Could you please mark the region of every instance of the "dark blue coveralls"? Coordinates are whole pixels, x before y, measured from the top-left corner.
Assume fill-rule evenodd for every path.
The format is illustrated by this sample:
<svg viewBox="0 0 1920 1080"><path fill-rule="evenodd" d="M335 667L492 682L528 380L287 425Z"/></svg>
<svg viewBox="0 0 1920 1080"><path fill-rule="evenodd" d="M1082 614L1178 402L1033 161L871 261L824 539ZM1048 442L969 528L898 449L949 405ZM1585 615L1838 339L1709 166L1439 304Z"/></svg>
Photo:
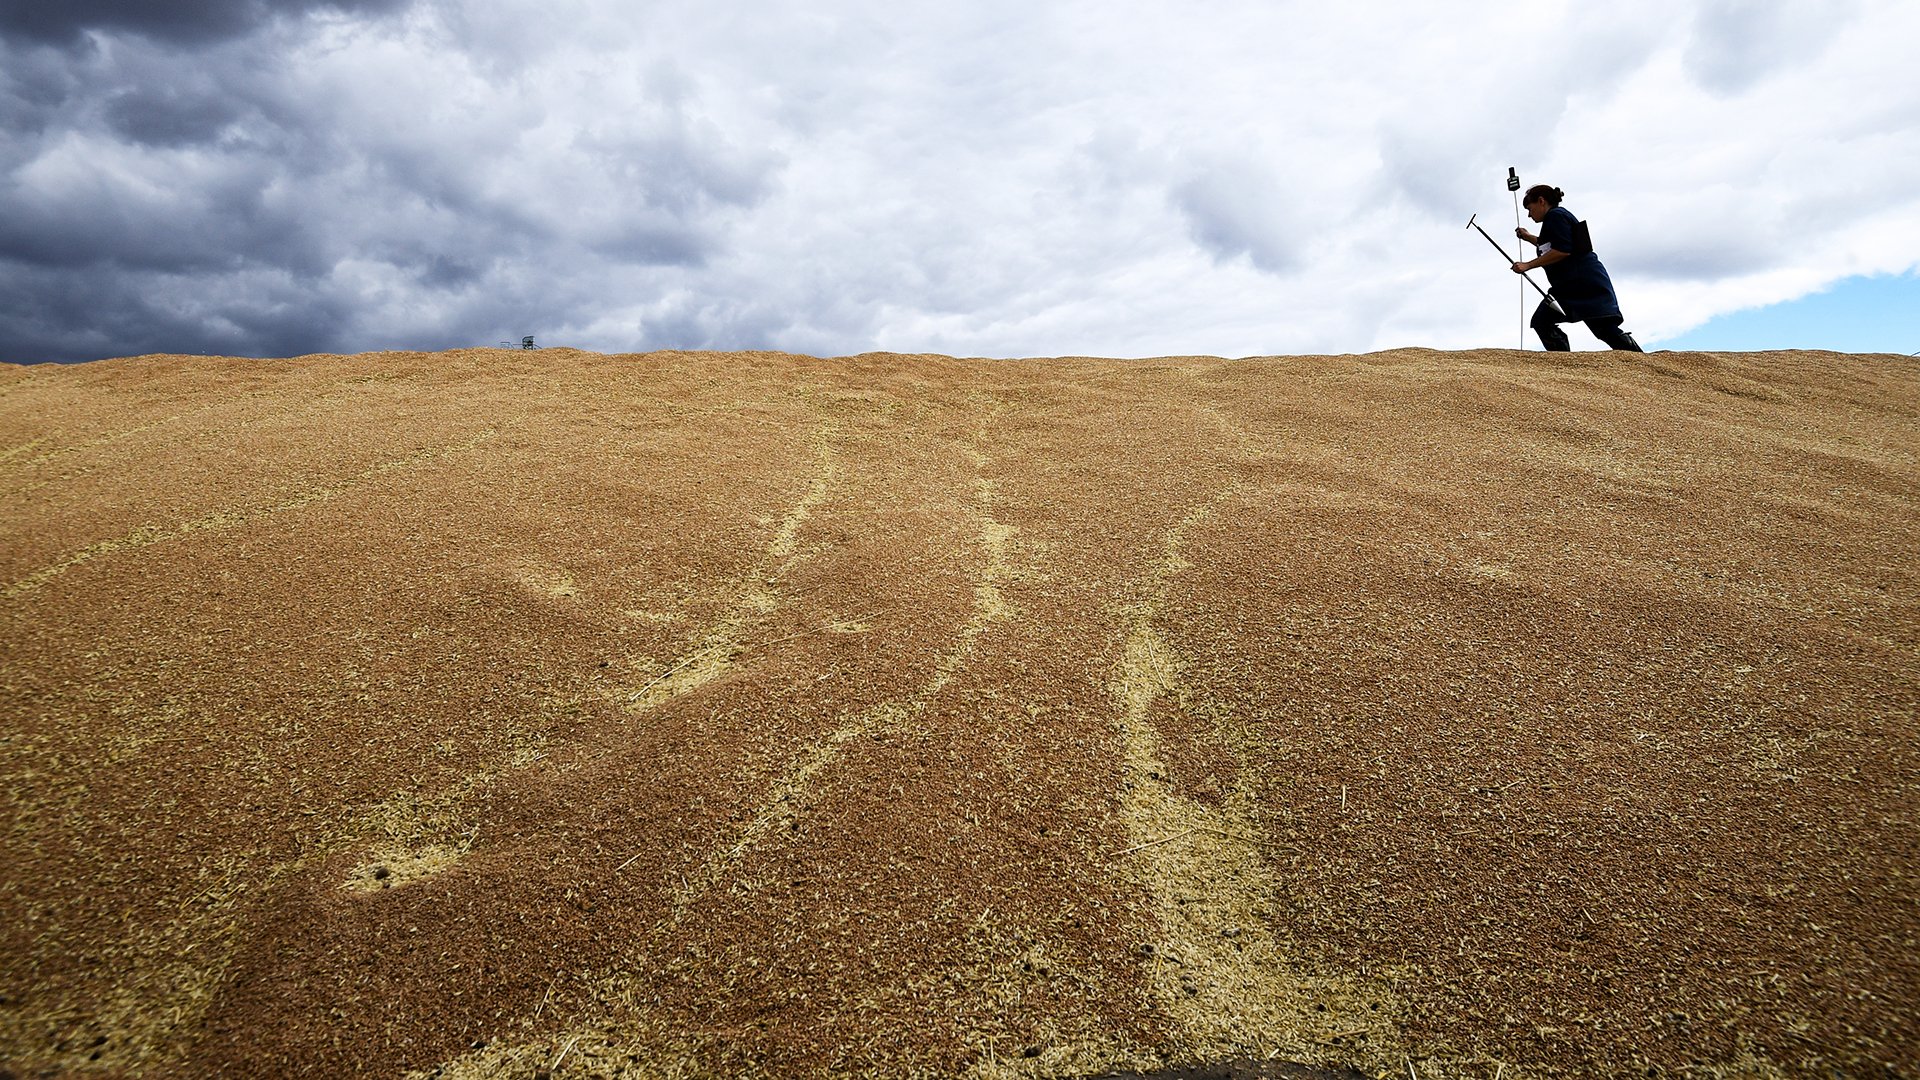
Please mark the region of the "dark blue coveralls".
<svg viewBox="0 0 1920 1080"><path fill-rule="evenodd" d="M1620 329L1623 319L1609 276L1596 255L1592 251L1578 252L1574 237L1575 215L1563 206L1556 206L1542 219L1539 235L1541 242L1558 251L1569 253L1567 258L1544 266L1551 293L1565 311L1564 315L1544 299L1530 320L1546 351L1569 351L1572 345L1558 323L1581 320L1598 339L1614 350L1643 352L1630 334Z"/></svg>

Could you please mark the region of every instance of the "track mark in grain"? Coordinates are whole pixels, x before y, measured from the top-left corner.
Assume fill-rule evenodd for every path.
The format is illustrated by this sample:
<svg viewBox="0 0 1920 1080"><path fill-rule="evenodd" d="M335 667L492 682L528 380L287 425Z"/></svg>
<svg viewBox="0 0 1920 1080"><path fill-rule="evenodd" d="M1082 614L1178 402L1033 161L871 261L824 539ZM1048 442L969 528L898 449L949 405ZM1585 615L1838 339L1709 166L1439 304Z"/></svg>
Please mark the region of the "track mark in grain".
<svg viewBox="0 0 1920 1080"><path fill-rule="evenodd" d="M494 737L493 761L436 793L406 788L304 835L298 855L271 861L258 847L208 853L172 901L150 917L130 922L118 937L91 946L97 978L42 992L31 1014L0 1001L0 1046L42 1048L44 1064L73 1072L166 1073L189 1053L200 1018L220 990L245 930L247 913L300 872L353 852L359 864L338 883L344 890L365 892L398 887L448 870L484 839L471 825L464 803L506 769L527 766L540 757L544 738L511 723ZM24 820L60 818L81 836L114 834L84 824L95 819L88 785L101 783L102 769L143 758L190 714L178 706L162 706L157 716L131 707L115 718L137 728L104 745L93 741L84 751L64 747L52 737L15 737L0 764L0 791L31 792L30 798L15 797L11 808ZM80 842L95 866L111 876L116 861L142 856L89 839ZM219 773L244 789L265 778L245 758L224 760Z"/></svg>
<svg viewBox="0 0 1920 1080"><path fill-rule="evenodd" d="M22 496L58 484L70 484L74 481L91 474L104 466L100 462L86 464L78 464L47 475L42 478L0 491L0 498L12 498ZM79 446L62 448L18 464L24 469L29 469L68 453L113 441L108 438ZM129 435L160 425L154 424L122 435Z"/></svg>
<svg viewBox="0 0 1920 1080"><path fill-rule="evenodd" d="M124 929L88 946L89 962L86 976L51 981L30 997L0 1001L0 1044L15 1055L9 1065L62 1074L141 1072L182 1057L201 1014L222 985L240 932L238 912L271 882L250 870L251 852L208 853L166 902L155 904L142 918L126 922ZM15 829L27 829L35 822L56 822L103 880L111 880L142 854L114 841L116 830L100 827L93 785L101 783L97 745L62 734L0 736L0 785ZM139 755L140 748L122 745L109 748L108 763ZM11 842L26 840L17 832Z"/></svg>
<svg viewBox="0 0 1920 1080"><path fill-rule="evenodd" d="M2 595L11 599L35 590L66 571L93 559L121 551L133 551L203 532L221 531L242 527L252 522L333 499L394 472L420 467L475 448L494 437L499 427L490 428L463 442L423 450L375 465L342 481L311 488L281 502L248 509L225 510L171 526L146 525L123 536L95 543L8 585Z"/></svg>
<svg viewBox="0 0 1920 1080"><path fill-rule="evenodd" d="M571 713L581 704L575 699L547 698L539 706L540 724L533 729L510 721L492 733L488 745L463 752L481 760L453 782L430 792L410 786L363 810L322 836L317 846L296 862L275 868L275 872L299 866L312 859L350 850L359 852L358 861L340 885L354 891L375 892L431 877L450 869L473 851L481 835L466 807L468 800L510 773L533 766L544 758L548 739L538 732L559 716ZM450 743L439 748L448 755L455 751Z"/></svg>
<svg viewBox="0 0 1920 1080"><path fill-rule="evenodd" d="M199 449L215 446L237 433L291 417L301 412L353 393L362 385L376 381L385 382L386 378L362 377L294 403L267 407L260 414L222 424L195 428L193 432L194 446ZM180 420L198 417L222 407L217 401L174 416L72 446L57 448L18 465L25 469L80 450L94 448ZM61 471L1 492L0 498L18 497L57 484L69 484L102 469L114 469L114 462L97 460L63 467ZM43 437L28 445L38 445L48 440ZM5 455L0 455L0 462L5 462Z"/></svg>
<svg viewBox="0 0 1920 1080"><path fill-rule="evenodd" d="M514 574L515 579L528 590L555 600L578 600L581 591L578 582L563 568L551 566L527 565Z"/></svg>
<svg viewBox="0 0 1920 1080"><path fill-rule="evenodd" d="M1349 977L1308 975L1297 970L1272 930L1277 887L1260 853L1264 842L1250 809L1251 792L1238 787L1219 809L1180 794L1171 787L1152 713L1157 706L1179 695L1182 660L1156 627L1170 578L1191 567L1182 552L1188 533L1237 491L1236 486L1200 506L1166 532L1163 559L1145 581L1144 596L1132 609L1124 650L1110 687L1119 706L1123 767L1122 808L1132 845L1115 856L1121 872L1134 880L1155 911L1160 933L1143 962L1153 999L1181 1026L1193 1052L1205 1058L1245 1053L1263 1056L1278 1051L1309 1062L1324 1055L1335 1036L1364 1036L1361 1053L1383 1060L1399 1043L1392 1001L1382 989Z"/></svg>
<svg viewBox="0 0 1920 1080"><path fill-rule="evenodd" d="M610 1077L628 1080L659 1077L680 1079L716 1076L712 1062L724 1055L727 1043L720 1037L652 1024L643 1017L625 1022L618 1031L595 1025L571 1025L541 1036L517 1041L497 1041L441 1064L404 1073L404 1080L497 1080L504 1077ZM734 1074L760 1078L773 1075L760 1070Z"/></svg>
<svg viewBox="0 0 1920 1080"><path fill-rule="evenodd" d="M839 760L846 743L916 718L959 675L985 632L1018 614L1003 589L1026 572L1017 557L1016 530L993 517L994 483L983 474L990 459L974 445L962 450L978 472L972 485L980 564L972 582L973 605L968 619L927 680L905 701L888 702L862 713L796 755L747 823L714 847L696 870L685 875L671 893L672 911L652 932L654 951L670 945L696 902L724 884L746 853L770 837L785 835L799 811L812 801L815 779ZM453 1080L511 1075L521 1068L539 1068L562 1054L583 1063L605 1061L628 1067L633 1055L643 1055L646 1075L702 1075L699 1063L713 1056L712 1037L665 1028L645 1003L644 987L624 972L591 980L601 998L625 1003L617 1027L611 1019L582 1019L560 1032L525 1040L501 1040L408 1077ZM826 473L789 516L793 528L782 527L770 554L779 549L779 536L791 537L810 512L824 501L832 476ZM1000 410L996 405L975 436L976 445ZM859 624L835 623L850 630Z"/></svg>
<svg viewBox="0 0 1920 1080"><path fill-rule="evenodd" d="M21 468L32 468L65 456L108 445L180 420L181 414L175 414L130 428L108 432L80 442L54 448L17 463ZM6 461L10 455L0 455L0 461ZM29 446L45 441L43 437Z"/></svg>
<svg viewBox="0 0 1920 1080"><path fill-rule="evenodd" d="M402 791L372 808L333 841L336 846L356 845L372 839L360 862L348 874L343 887L358 891L369 892L401 886L436 875L452 867L473 849L478 830L462 828L462 807L472 792L493 781L498 773L490 769L472 773L440 792L425 796L413 791Z"/></svg>
<svg viewBox="0 0 1920 1080"><path fill-rule="evenodd" d="M0 463L8 462L14 457L38 446L47 441L45 435L20 444L10 447L0 451Z"/></svg>
<svg viewBox="0 0 1920 1080"><path fill-rule="evenodd" d="M979 638L997 624L1013 618L1017 612L1004 596L1002 586L1022 575L1013 555L1015 529L993 517L994 483L983 474L991 460L974 445L964 450L977 472L974 483L977 541L982 558L973 583L974 602L968 619L925 683L906 701L887 702L859 714L800 753L732 841L714 849L697 872L688 876L674 893L675 919L692 903L722 882L743 855L770 835L785 834L798 812L811 801L815 778L838 760L849 741L914 721L954 679L975 651ZM984 438L985 428L998 413L996 408L976 436L976 444Z"/></svg>
<svg viewBox="0 0 1920 1080"><path fill-rule="evenodd" d="M647 683L626 695L629 713L643 712L709 683L726 671L744 647L742 636L747 627L774 610L779 602L773 587L797 558L797 537L804 524L828 498L839 477L839 466L832 441L842 433L835 425L823 424L815 430L812 440L817 465L806 492L786 514L764 554L743 580L723 618L706 632L700 643Z"/></svg>

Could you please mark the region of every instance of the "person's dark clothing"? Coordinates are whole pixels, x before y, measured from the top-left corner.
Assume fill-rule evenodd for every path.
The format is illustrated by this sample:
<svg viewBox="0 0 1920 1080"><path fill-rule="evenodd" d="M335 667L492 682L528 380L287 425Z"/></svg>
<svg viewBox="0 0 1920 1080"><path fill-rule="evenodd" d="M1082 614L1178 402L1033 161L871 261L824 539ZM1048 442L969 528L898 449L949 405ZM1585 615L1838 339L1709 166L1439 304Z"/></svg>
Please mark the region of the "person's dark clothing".
<svg viewBox="0 0 1920 1080"><path fill-rule="evenodd" d="M1643 352L1631 335L1621 329L1623 318L1619 315L1583 318L1561 313L1551 301L1543 300L1534 313L1531 323L1547 351L1570 351L1571 343L1566 333L1557 323L1572 321L1582 321L1595 337L1614 350Z"/></svg>
<svg viewBox="0 0 1920 1080"><path fill-rule="evenodd" d="M1567 313L1577 319L1619 317L1621 313L1610 279L1603 265L1592 251L1581 251L1575 240L1575 228L1579 221L1572 212L1562 206L1556 206L1549 211L1541 223L1539 235L1541 242L1557 251L1568 253L1569 257L1544 267L1553 294Z"/></svg>
<svg viewBox="0 0 1920 1080"><path fill-rule="evenodd" d="M1543 300L1530 321L1547 351L1570 351L1571 342L1558 323L1581 320L1595 337L1614 350L1642 352L1630 334L1621 329L1623 318L1609 276L1596 255L1576 242L1577 217L1563 206L1555 206L1542 220L1539 235L1541 243L1569 256L1544 267L1552 295L1563 311Z"/></svg>

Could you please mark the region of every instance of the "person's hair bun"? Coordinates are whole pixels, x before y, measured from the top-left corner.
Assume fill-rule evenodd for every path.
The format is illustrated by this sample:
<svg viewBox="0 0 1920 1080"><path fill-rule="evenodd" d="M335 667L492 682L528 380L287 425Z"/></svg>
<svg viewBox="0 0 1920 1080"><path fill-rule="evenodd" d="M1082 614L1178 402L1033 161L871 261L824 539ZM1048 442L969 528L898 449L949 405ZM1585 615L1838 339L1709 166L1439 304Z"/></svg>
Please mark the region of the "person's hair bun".
<svg viewBox="0 0 1920 1080"><path fill-rule="evenodd" d="M1561 189L1543 184L1531 186L1526 192L1522 202L1530 202L1537 198L1544 198L1550 206L1558 206L1564 197L1564 193Z"/></svg>

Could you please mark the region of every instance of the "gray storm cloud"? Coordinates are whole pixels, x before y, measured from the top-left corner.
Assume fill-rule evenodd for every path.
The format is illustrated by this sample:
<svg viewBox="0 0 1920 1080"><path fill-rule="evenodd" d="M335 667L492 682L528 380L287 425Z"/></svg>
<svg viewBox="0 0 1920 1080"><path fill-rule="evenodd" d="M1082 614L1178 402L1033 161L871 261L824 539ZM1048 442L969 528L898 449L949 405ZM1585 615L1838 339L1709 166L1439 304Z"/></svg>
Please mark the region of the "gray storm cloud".
<svg viewBox="0 0 1920 1080"><path fill-rule="evenodd" d="M0 0L0 33L24 41L67 47L84 46L88 31L127 32L177 44L199 44L242 36L271 21L323 12L361 16L394 12L411 4L414 0L58 0Z"/></svg>
<svg viewBox="0 0 1920 1080"><path fill-rule="evenodd" d="M1563 185L1596 227L1645 341L1731 308L1793 296L1846 276L1911 268L1920 194L1920 94L1902 74L1920 13L1891 0L1815 4L1628 1L1604 9L1542 9L1524 21L1502 8L1405 2L1363 9L1151 0L1123 11L1085 0L1037 8L1005 0L923 11L867 0L731 6L586 0L209 0L182 2L0 0L0 360L63 361L162 351L258 355L484 345L532 332L543 342L612 350L664 347L935 350L977 355L1309 352L1508 341L1512 282L1458 234L1467 213L1506 213L1505 166Z"/></svg>
<svg viewBox="0 0 1920 1080"><path fill-rule="evenodd" d="M543 115L540 109L442 108L432 99L433 81L377 37L327 46L317 71L301 69L330 27L297 23L315 10L397 9L399 5L235 5L191 13L160 31L159 14L134 6L86 5L59 22L13 9L4 49L0 246L1 357L66 360L159 350L264 355L353 349L370 340L431 346L487 342L518 328L588 321L605 296L568 285L581 274L616 283L621 269L702 265L726 244L719 218L763 198L778 160L766 152L734 145L700 116L693 100L625 101L612 114ZM463 56L441 57L439 68L479 86Z"/></svg>

